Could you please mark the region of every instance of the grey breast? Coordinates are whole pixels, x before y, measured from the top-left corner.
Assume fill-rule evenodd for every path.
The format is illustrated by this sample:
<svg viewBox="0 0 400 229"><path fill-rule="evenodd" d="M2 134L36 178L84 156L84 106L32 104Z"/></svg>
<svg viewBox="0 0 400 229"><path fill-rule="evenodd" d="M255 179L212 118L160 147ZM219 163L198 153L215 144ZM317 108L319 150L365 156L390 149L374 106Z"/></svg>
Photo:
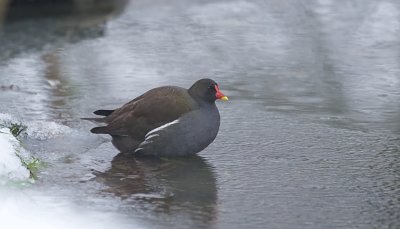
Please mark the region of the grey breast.
<svg viewBox="0 0 400 229"><path fill-rule="evenodd" d="M213 105L189 112L182 116L178 119L157 128L147 133L145 139L138 147L135 151L144 154L163 156L180 156L198 153L209 145L216 138L220 124L220 116L217 108L214 103Z"/></svg>

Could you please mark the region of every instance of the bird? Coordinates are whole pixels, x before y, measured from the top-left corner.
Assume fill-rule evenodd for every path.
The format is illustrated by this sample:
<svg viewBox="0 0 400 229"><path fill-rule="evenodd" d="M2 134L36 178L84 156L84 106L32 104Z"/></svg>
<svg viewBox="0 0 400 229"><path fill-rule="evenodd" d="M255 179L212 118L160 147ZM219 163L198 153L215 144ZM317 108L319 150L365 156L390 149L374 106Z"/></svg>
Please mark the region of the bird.
<svg viewBox="0 0 400 229"><path fill-rule="evenodd" d="M216 100L229 101L228 97L221 92L217 83L211 79L205 78L197 81L188 89L176 86L162 86L150 90L130 101L118 109L112 110L98 110L93 113L104 117L98 118L83 118L83 119L107 124L105 125L92 128L91 132L95 134L107 134L112 136L112 144L122 153L132 153L135 155L164 157L185 156L196 154L204 149L215 140L220 126L220 116L219 111L215 103Z"/></svg>

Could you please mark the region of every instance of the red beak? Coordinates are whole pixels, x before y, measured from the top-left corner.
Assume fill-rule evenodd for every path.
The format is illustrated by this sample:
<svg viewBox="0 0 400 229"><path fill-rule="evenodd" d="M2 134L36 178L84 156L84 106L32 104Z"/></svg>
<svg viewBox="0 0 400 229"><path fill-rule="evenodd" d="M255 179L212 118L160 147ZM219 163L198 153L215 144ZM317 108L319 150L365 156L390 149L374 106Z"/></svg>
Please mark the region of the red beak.
<svg viewBox="0 0 400 229"><path fill-rule="evenodd" d="M220 91L218 86L216 85L215 84L216 95L215 95L217 99L220 99L225 101L229 100L227 96L226 96Z"/></svg>

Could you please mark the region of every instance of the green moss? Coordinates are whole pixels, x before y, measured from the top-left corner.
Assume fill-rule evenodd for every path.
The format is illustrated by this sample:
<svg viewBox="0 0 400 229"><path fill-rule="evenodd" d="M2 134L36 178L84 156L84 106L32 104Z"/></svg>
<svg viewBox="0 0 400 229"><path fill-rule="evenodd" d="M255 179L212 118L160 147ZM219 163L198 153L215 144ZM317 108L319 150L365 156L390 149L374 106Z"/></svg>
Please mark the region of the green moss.
<svg viewBox="0 0 400 229"><path fill-rule="evenodd" d="M21 133L23 131L27 129L27 126L17 123L11 123L10 128L9 126L10 131L13 135L14 137L18 137Z"/></svg>
<svg viewBox="0 0 400 229"><path fill-rule="evenodd" d="M37 175L39 168L41 164L38 158L32 158L28 161L24 161L23 163L26 168L30 171L30 177L35 180L37 179Z"/></svg>
<svg viewBox="0 0 400 229"><path fill-rule="evenodd" d="M31 179L35 180L37 179L37 175L39 168L41 165L42 164L39 159L38 159L34 157L30 157L29 159L25 159L18 153L20 152L15 152L16 155L20 160L23 166L29 170L30 174L30 178L33 178Z"/></svg>
<svg viewBox="0 0 400 229"><path fill-rule="evenodd" d="M21 133L27 129L27 126L24 125L20 123L9 123L11 124L6 125L8 124L0 124L0 127L6 128L10 129L10 131L14 137L18 137Z"/></svg>
<svg viewBox="0 0 400 229"><path fill-rule="evenodd" d="M40 160L34 157L24 158L18 150L16 150L15 154L20 160L22 164L22 165L28 169L30 173L30 177L34 180L36 180L38 171L41 164ZM20 123L12 123L6 126L1 124L0 123L0 127L4 127L9 128L12 135L18 140L20 145L22 145L21 141L17 138L21 133L27 129L27 126L24 125Z"/></svg>

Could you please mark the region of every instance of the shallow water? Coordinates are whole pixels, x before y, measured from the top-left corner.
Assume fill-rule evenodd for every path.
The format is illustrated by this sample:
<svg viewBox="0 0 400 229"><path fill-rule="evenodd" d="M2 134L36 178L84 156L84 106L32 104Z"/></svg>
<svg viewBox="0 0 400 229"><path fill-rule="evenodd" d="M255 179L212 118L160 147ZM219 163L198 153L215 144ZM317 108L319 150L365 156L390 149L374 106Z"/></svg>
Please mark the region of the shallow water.
<svg viewBox="0 0 400 229"><path fill-rule="evenodd" d="M42 121L43 129L36 137L27 136L23 142L30 151L47 164L40 172L38 181L29 189L58 200L70 201L84 210L115 214L124 219L123 227L129 222L155 228L393 228L400 227L400 175L399 171L400 127L400 57L399 52L400 4L395 0L376 1L354 0L343 2L324 0L303 1L131 1L117 17L110 17L113 11L72 20L68 17L47 18L39 17L4 20L0 51L0 108L2 113L8 113L27 121ZM92 135L89 131L93 124L79 120L99 108L115 108L153 87L168 84L187 87L202 76L215 79L230 98L229 103L218 102L222 120L219 134L214 143L196 157L164 160L140 160L130 157L118 156L108 137ZM52 120L70 128L55 135L43 133Z"/></svg>

